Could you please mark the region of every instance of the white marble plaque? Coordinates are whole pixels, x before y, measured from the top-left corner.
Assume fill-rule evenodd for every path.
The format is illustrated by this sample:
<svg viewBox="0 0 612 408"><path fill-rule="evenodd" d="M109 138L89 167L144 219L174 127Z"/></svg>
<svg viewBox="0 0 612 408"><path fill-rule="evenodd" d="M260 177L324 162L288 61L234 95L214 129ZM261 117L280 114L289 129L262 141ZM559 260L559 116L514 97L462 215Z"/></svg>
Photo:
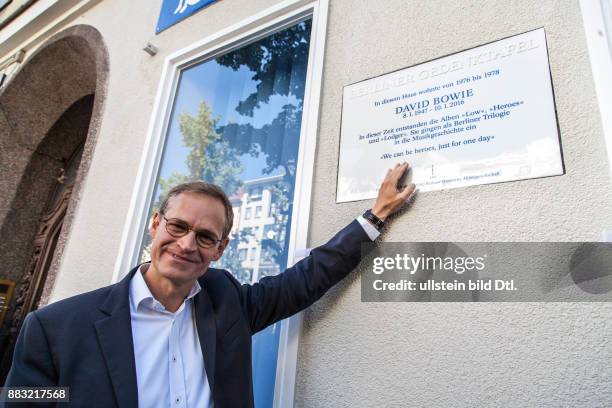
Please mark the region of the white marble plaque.
<svg viewBox="0 0 612 408"><path fill-rule="evenodd" d="M399 162L408 161L412 167L411 179L421 191L434 190L559 175L564 173L562 161L544 29L539 29L344 87L337 193L337 202L374 198L387 169Z"/></svg>

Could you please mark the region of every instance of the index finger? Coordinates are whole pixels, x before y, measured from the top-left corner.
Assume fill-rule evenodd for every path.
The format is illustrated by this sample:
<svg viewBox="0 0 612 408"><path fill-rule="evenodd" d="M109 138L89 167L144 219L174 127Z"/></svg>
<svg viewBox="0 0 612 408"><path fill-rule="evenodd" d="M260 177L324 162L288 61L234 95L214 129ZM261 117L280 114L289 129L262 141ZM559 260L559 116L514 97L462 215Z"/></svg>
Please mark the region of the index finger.
<svg viewBox="0 0 612 408"><path fill-rule="evenodd" d="M393 177L399 180L406 172L409 168L410 166L408 162L403 162L402 164L398 163L395 167L392 172L392 177Z"/></svg>

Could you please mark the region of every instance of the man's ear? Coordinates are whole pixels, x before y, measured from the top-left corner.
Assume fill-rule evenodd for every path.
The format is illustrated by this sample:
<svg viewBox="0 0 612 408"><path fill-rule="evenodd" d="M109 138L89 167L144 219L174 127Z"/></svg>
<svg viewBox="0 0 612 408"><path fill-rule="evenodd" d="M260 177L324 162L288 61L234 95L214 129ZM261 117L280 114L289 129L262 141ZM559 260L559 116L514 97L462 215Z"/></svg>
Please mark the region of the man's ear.
<svg viewBox="0 0 612 408"><path fill-rule="evenodd" d="M229 243L230 238L228 237L227 237L221 241L218 246L217 251L213 258L214 261L218 261L221 257L225 249Z"/></svg>
<svg viewBox="0 0 612 408"><path fill-rule="evenodd" d="M161 219L159 212L155 212L151 219L149 223L149 227L148 231L151 238L154 239L158 228L160 223L160 217Z"/></svg>

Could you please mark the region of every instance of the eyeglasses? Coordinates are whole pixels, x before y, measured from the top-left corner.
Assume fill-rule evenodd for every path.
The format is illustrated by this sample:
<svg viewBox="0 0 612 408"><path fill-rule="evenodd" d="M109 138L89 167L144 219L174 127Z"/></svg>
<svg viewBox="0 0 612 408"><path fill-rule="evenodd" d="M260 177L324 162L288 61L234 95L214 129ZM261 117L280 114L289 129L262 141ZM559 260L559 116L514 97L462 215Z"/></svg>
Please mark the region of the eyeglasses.
<svg viewBox="0 0 612 408"><path fill-rule="evenodd" d="M171 218L169 219L164 216L161 217L166 221L166 231L172 236L176 238L180 238L186 235L191 231L194 231L197 245L202 248L212 248L222 241L211 236L209 232L205 231L198 231L194 229L186 222L177 218Z"/></svg>

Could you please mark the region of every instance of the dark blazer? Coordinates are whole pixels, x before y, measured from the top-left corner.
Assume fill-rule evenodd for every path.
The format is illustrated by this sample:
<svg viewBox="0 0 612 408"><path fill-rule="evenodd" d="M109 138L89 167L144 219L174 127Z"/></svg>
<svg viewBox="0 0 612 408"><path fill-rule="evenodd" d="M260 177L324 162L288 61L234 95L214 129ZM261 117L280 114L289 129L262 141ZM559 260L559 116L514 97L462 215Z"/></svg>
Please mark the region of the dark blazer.
<svg viewBox="0 0 612 408"><path fill-rule="evenodd" d="M314 249L309 256L279 275L262 279L254 285L241 285L228 271L210 268L199 280L202 289L194 299L197 330L215 407L253 407L251 360L251 336L269 325L307 308L357 266L361 257L361 242L369 242L369 238L357 221L353 221L323 246ZM16 345L13 363L5 386L70 386L70 403L75 406L100 407L136 407L138 403L137 385L129 303L129 282L138 267L116 284L54 303L29 314L25 320Z"/></svg>

